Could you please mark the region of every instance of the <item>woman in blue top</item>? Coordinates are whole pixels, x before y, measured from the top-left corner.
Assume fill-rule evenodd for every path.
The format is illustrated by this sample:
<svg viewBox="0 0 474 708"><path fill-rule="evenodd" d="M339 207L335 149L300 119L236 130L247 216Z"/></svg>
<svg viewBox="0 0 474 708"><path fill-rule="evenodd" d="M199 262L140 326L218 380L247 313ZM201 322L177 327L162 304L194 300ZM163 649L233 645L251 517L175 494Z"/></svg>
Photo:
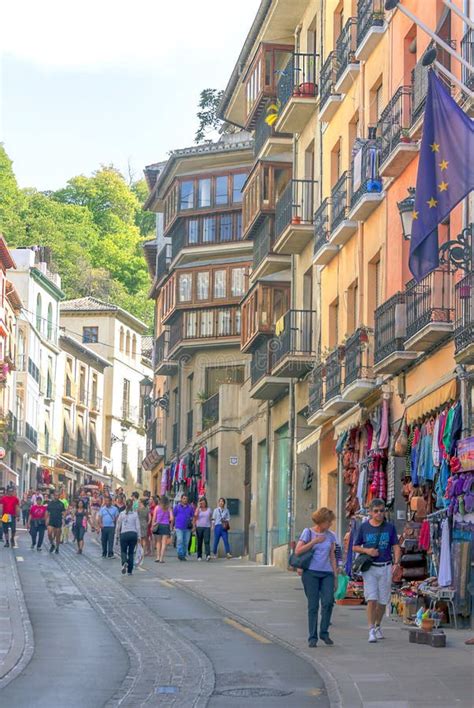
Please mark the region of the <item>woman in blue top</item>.
<svg viewBox="0 0 474 708"><path fill-rule="evenodd" d="M316 647L318 640L318 616L319 607L321 603L321 619L319 636L326 645L334 645L329 636L329 629L334 601L334 593L337 586L337 568L335 552L336 536L329 529L335 517L334 513L329 509L323 507L312 514L313 527L304 529L296 546L295 553L299 555L313 549L313 555L308 569L302 571L302 580L308 603L308 620L309 632L308 643L309 647Z"/></svg>

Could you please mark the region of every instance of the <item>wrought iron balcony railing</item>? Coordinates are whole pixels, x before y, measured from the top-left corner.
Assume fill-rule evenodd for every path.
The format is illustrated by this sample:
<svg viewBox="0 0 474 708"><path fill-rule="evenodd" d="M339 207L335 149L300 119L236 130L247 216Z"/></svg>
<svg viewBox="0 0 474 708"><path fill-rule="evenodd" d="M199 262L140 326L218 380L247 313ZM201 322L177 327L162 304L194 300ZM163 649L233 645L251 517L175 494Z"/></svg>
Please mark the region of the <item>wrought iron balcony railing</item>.
<svg viewBox="0 0 474 708"><path fill-rule="evenodd" d="M294 53L290 58L278 81L277 96L282 110L291 97L305 98L309 98L317 96L318 87L316 82L317 74L317 55L314 53Z"/></svg>
<svg viewBox="0 0 474 708"><path fill-rule="evenodd" d="M379 173L380 155L380 138L368 140L364 143L354 158L351 171L352 183L351 202L351 207L354 207L365 194L372 193L380 193L382 190L382 181Z"/></svg>
<svg viewBox="0 0 474 708"><path fill-rule="evenodd" d="M384 0L358 0L357 13L357 47L361 44L372 27L379 26L383 26L384 20Z"/></svg>
<svg viewBox="0 0 474 708"><path fill-rule="evenodd" d="M253 261L253 266L255 270L260 264L273 250L272 220L267 218L261 224L255 234L254 238Z"/></svg>
<svg viewBox="0 0 474 708"><path fill-rule="evenodd" d="M474 344L474 270L465 275L455 286L455 330L454 334L455 342L455 353L457 354L468 346Z"/></svg>
<svg viewBox="0 0 474 708"><path fill-rule="evenodd" d="M313 370L309 384L309 406L308 404L309 417L322 408L324 401L324 376L325 368L324 364L320 363Z"/></svg>
<svg viewBox="0 0 474 708"><path fill-rule="evenodd" d="M203 430L213 426L217 422L219 418L219 393L216 393L203 402L202 407L202 420Z"/></svg>
<svg viewBox="0 0 474 708"><path fill-rule="evenodd" d="M331 51L322 67L320 75L320 108L322 108L331 95L335 94L334 86L337 80L337 60L336 51Z"/></svg>
<svg viewBox="0 0 474 708"><path fill-rule="evenodd" d="M432 272L418 283L413 280L408 283L406 287L407 319L407 338L411 337L432 322L441 323L449 323L453 321L453 289L452 274L448 268L440 268Z"/></svg>
<svg viewBox="0 0 474 708"><path fill-rule="evenodd" d="M312 180L299 180L293 179L287 185L276 204L275 227L276 238L278 238L288 225L293 224L312 224L314 216L314 190L317 183Z"/></svg>
<svg viewBox="0 0 474 708"><path fill-rule="evenodd" d="M328 401L335 397L340 395L342 387L342 368L343 350L338 346L328 355L325 362L326 380L326 401Z"/></svg>
<svg viewBox="0 0 474 708"><path fill-rule="evenodd" d="M345 71L349 64L358 63L355 57L355 52L357 44L357 18L349 18L342 30L336 42L336 56L337 60L336 81L338 81Z"/></svg>
<svg viewBox="0 0 474 708"><path fill-rule="evenodd" d="M329 226L331 201L329 198L325 198L314 214L314 253L316 253L328 242L330 231Z"/></svg>
<svg viewBox="0 0 474 708"><path fill-rule="evenodd" d="M382 113L378 124L377 131L381 141L381 146L380 161L384 162L401 141L410 140L406 135L410 125L412 113L412 104L413 90L411 86L400 86Z"/></svg>
<svg viewBox="0 0 474 708"><path fill-rule="evenodd" d="M345 363L344 370L345 375L344 384L346 387L358 379L369 379L373 378L373 331L365 327L359 327L347 341L344 348L345 354L344 359Z"/></svg>
<svg viewBox="0 0 474 708"><path fill-rule="evenodd" d="M289 310L283 317L282 329L281 333L276 336L274 340L272 365L274 366L286 356L306 356L310 357L315 355L312 342L313 336L313 325L314 311L310 310Z"/></svg>
<svg viewBox="0 0 474 708"><path fill-rule="evenodd" d="M153 365L155 369L166 357L169 345L169 331L165 330L157 337L154 344L153 355Z"/></svg>
<svg viewBox="0 0 474 708"><path fill-rule="evenodd" d="M345 171L340 177L332 189L331 194L331 201L332 205L331 214L331 232L335 230L348 214L350 201L350 184L351 172Z"/></svg>
<svg viewBox="0 0 474 708"><path fill-rule="evenodd" d="M466 33L461 40L461 54L464 59L468 61L471 66L474 66L474 29L470 28ZM474 71L470 71L462 64L462 81L469 89L474 90Z"/></svg>
<svg viewBox="0 0 474 708"><path fill-rule="evenodd" d="M404 350L404 345L406 338L406 294L403 292L398 292L386 301L375 310L375 318L374 337L375 341L374 350L374 362L378 363L395 352Z"/></svg>
<svg viewBox="0 0 474 708"><path fill-rule="evenodd" d="M273 339L265 338L261 342L254 350L252 353L252 357L250 366L251 376L251 385L253 386L263 377L270 374L271 370L271 349L273 345Z"/></svg>

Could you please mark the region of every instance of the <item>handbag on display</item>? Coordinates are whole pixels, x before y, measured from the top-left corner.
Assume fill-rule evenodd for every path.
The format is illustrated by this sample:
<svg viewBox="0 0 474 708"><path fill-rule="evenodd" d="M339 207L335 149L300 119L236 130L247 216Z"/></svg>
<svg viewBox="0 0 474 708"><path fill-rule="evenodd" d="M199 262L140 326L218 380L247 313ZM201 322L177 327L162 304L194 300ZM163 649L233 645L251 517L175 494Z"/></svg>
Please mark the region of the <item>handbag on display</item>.
<svg viewBox="0 0 474 708"><path fill-rule="evenodd" d="M402 557L400 563L403 568L410 568L423 565L425 568L425 557L423 553L405 553Z"/></svg>
<svg viewBox="0 0 474 708"><path fill-rule="evenodd" d="M399 428L396 434L395 434L392 451L393 456L398 457L405 457L407 452L408 444L408 438L406 430L405 421L405 413L404 413L401 420Z"/></svg>
<svg viewBox="0 0 474 708"><path fill-rule="evenodd" d="M423 579L427 577L426 569L424 565L411 568L403 568L403 580Z"/></svg>

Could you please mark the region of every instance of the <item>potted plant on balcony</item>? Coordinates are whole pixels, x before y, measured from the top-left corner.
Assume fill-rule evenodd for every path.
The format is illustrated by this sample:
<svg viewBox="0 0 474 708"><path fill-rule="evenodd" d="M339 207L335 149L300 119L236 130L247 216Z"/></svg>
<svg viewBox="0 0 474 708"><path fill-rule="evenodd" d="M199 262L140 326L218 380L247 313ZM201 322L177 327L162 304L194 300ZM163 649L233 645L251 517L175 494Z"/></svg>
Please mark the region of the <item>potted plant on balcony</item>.
<svg viewBox="0 0 474 708"><path fill-rule="evenodd" d="M412 142L409 134L409 130L407 128L403 128L401 129L400 138L400 142L405 143L410 143Z"/></svg>
<svg viewBox="0 0 474 708"><path fill-rule="evenodd" d="M203 404L207 401L209 397L206 392L202 391L196 393L196 396L195 403L199 404Z"/></svg>
<svg viewBox="0 0 474 708"><path fill-rule="evenodd" d="M313 81L304 80L299 83L295 78L295 87L293 93L294 96L305 97L315 97L317 94L317 84ZM310 77L310 78L315 76L315 57L311 56L307 58L306 75ZM295 73L303 71L299 68L294 68Z"/></svg>

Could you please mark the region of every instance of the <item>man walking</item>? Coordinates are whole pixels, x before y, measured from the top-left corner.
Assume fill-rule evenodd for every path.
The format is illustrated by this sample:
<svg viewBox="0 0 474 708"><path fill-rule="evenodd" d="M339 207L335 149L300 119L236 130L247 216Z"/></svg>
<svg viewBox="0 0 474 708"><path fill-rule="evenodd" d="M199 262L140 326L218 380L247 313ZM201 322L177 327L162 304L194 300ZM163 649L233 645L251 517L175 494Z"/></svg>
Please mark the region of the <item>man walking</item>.
<svg viewBox="0 0 474 708"><path fill-rule="evenodd" d="M176 504L173 510L175 522L176 537L177 545L177 554L180 561L185 561L193 524L194 508L189 504L187 495L183 494L178 504Z"/></svg>
<svg viewBox="0 0 474 708"><path fill-rule="evenodd" d="M384 638L381 627L386 605L390 602L392 579L392 549L393 549L395 564L399 565L401 551L395 526L385 520L385 501L376 498L371 501L369 509L370 519L361 525L353 547L354 552L367 554L373 558L372 564L368 570L362 573L364 585L364 596L367 603L367 610L369 629L369 635L368 642L373 643Z"/></svg>
<svg viewBox="0 0 474 708"><path fill-rule="evenodd" d="M98 513L98 520L101 531L102 553L102 557L113 558L114 555L113 548L116 523L119 513L117 507L112 505L112 501L110 496L106 496L104 499L104 504L100 509Z"/></svg>
<svg viewBox="0 0 474 708"><path fill-rule="evenodd" d="M64 505L60 499L58 491L53 491L53 498L47 505L46 523L48 530L48 537L51 545L49 551L58 554L62 531L63 519L65 513L65 509Z"/></svg>
<svg viewBox="0 0 474 708"><path fill-rule="evenodd" d="M2 521L3 531L5 538L4 547L10 547L9 536L9 529L11 533L11 547L15 549L16 520L19 519L20 509L20 501L15 494L14 487L9 486L5 495L0 498L0 512Z"/></svg>

